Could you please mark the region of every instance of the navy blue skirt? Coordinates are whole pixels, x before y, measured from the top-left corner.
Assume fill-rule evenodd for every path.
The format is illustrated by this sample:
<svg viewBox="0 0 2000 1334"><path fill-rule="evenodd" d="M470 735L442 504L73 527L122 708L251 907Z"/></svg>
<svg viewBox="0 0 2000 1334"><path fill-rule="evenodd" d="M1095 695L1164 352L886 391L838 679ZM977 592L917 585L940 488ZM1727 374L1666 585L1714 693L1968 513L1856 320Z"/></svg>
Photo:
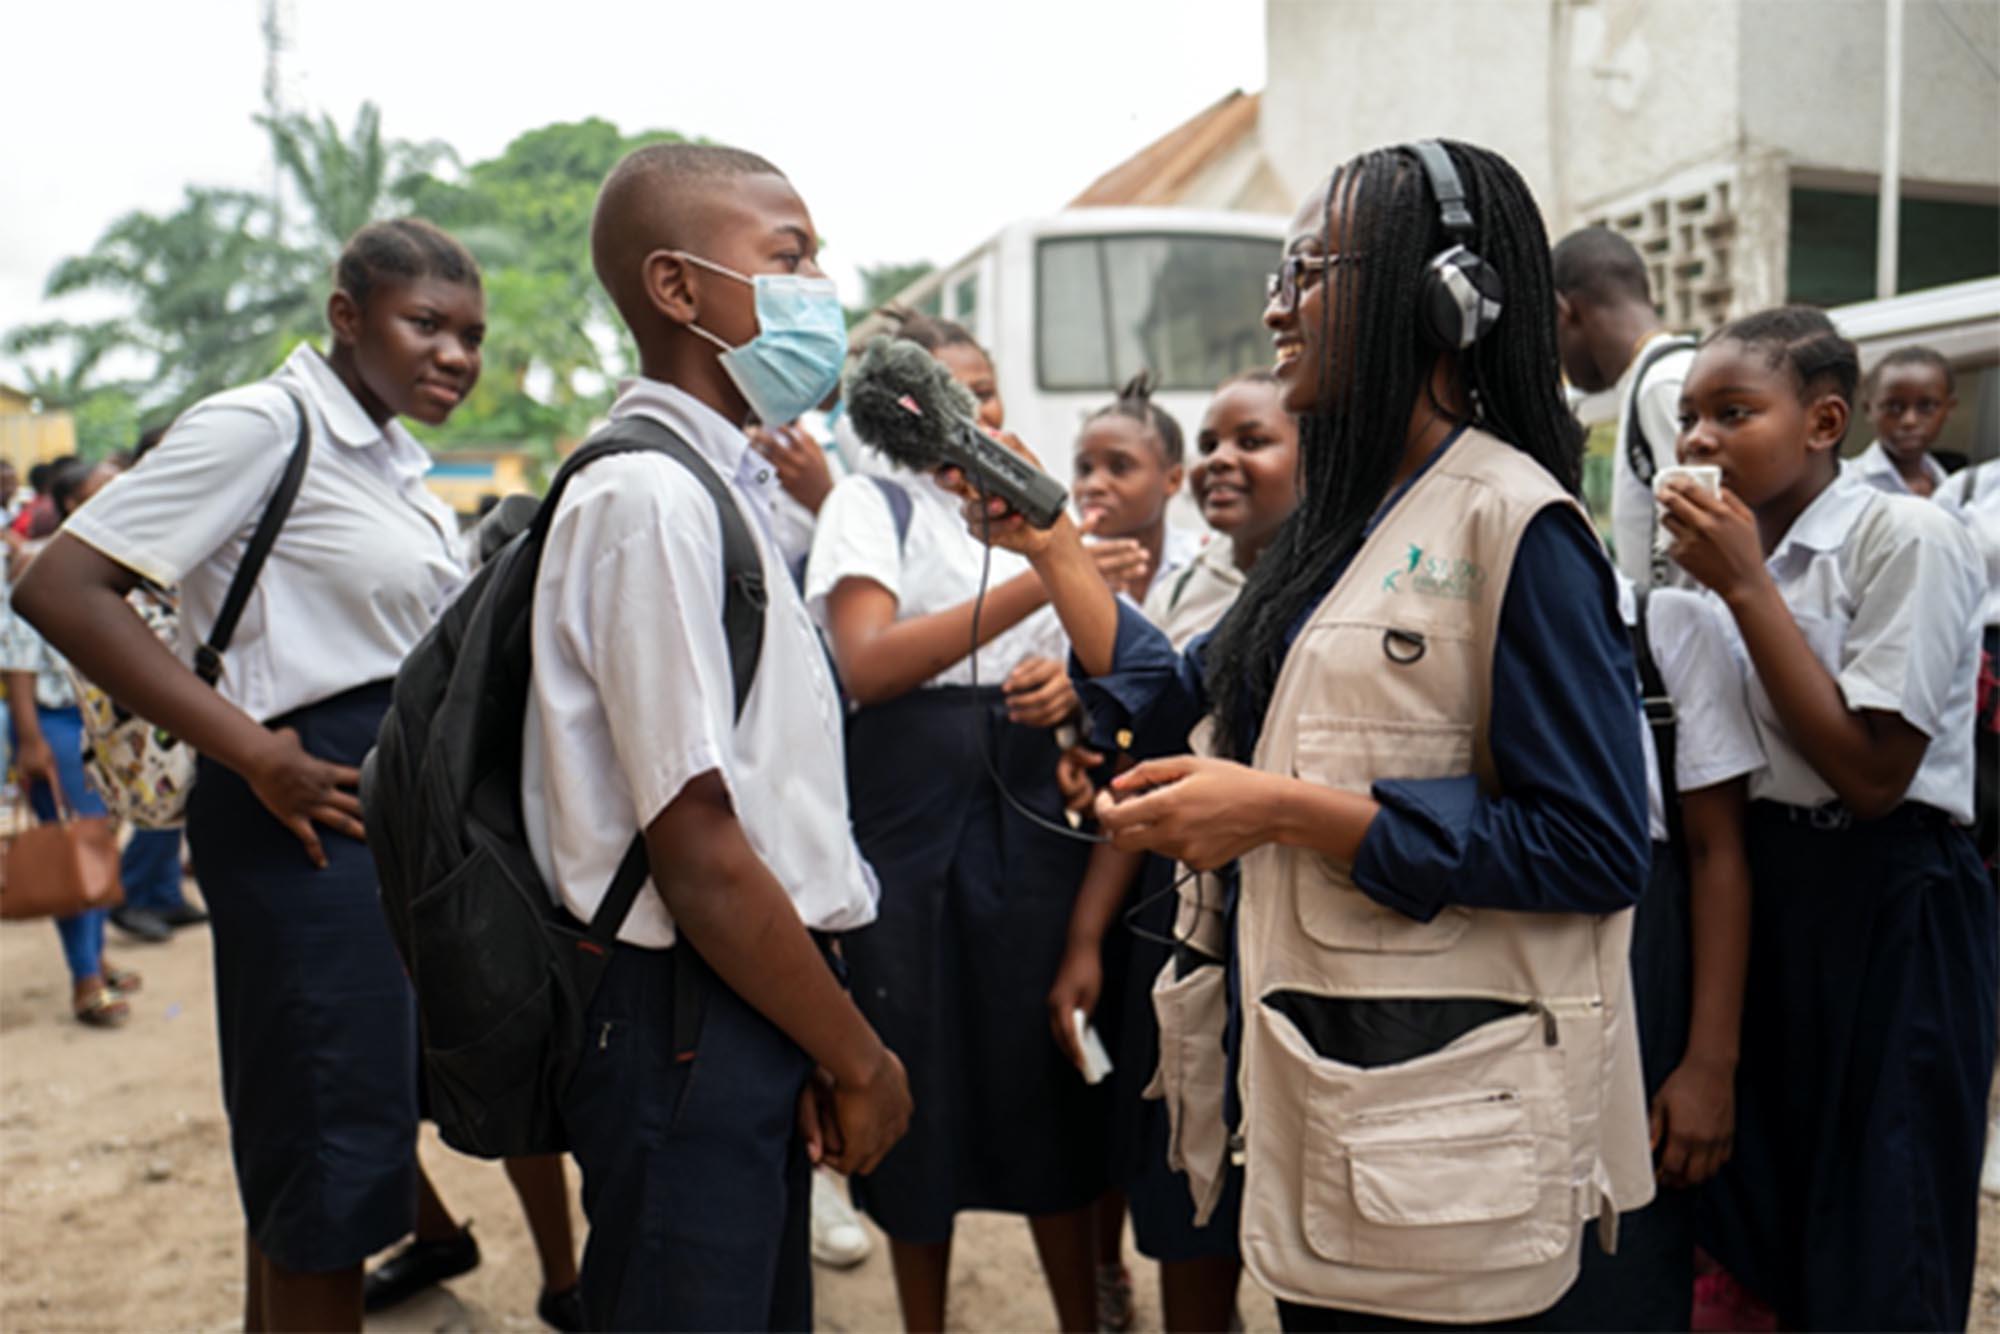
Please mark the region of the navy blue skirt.
<svg viewBox="0 0 2000 1334"><path fill-rule="evenodd" d="M320 828L329 867L315 870L296 838L276 821L237 774L204 757L189 803L187 832L199 882L211 915L223 1089L239 1190L250 1233L267 1258L288 1271L321 1272L353 1266L412 1230L414 1216L417 1048L414 997L387 930L367 845ZM271 722L295 729L308 754L356 766L371 746L391 694L387 682L362 687Z"/></svg>
<svg viewBox="0 0 2000 1334"><path fill-rule="evenodd" d="M1886 819L1832 831L1792 822L1782 808L1759 803L1752 806L1747 841L1754 891L1734 1157L1701 1199L1703 1243L1740 1281L1773 1305L1787 1327L1814 1329L1965 1329L1976 1248L1979 1178L2000 1003L2000 936L1994 891L1967 833L1928 808L1905 805Z"/></svg>
<svg viewBox="0 0 2000 1334"><path fill-rule="evenodd" d="M1049 733L1008 723L997 690L925 689L850 717L847 749L850 798L857 844L879 874L882 892L878 921L842 938L853 995L865 1016L906 1067L916 1110L908 1133L871 1176L854 1181L855 1199L891 1237L916 1244L948 1240L955 1212L972 1208L1033 1215L1067 1211L1089 1204L1105 1187L1103 1090L1087 1087L1052 1037L1045 1002L1063 954L1071 908L1090 845L1041 829L1009 805L988 776L986 754L1018 799L1059 824L1061 807L1052 782L1058 752Z"/></svg>

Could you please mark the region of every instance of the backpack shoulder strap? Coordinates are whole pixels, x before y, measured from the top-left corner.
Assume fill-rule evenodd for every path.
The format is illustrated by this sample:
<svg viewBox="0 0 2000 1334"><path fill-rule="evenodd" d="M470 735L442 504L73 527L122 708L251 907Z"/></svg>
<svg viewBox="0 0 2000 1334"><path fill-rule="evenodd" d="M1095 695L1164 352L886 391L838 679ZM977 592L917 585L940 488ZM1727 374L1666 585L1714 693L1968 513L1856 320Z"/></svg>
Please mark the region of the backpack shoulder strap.
<svg viewBox="0 0 2000 1334"><path fill-rule="evenodd" d="M907 489L899 483L878 474L868 474L871 481L879 488L890 510L896 531L899 553L906 548L909 531L913 520L913 499Z"/></svg>
<svg viewBox="0 0 2000 1334"><path fill-rule="evenodd" d="M1633 648L1640 678L1643 710L1654 739L1657 774L1669 841L1677 857L1684 856L1685 836L1677 782L1677 711L1659 670L1652 646L1649 624L1649 594L1647 589L1637 589L1637 620L1631 632Z"/></svg>
<svg viewBox="0 0 2000 1334"><path fill-rule="evenodd" d="M543 541L563 491L577 472L603 456L646 450L666 454L687 469L711 496L720 521L725 582L723 621L732 669L735 716L740 719L761 658L767 594L761 559L754 539L725 482L692 446L665 425L636 414L620 420L581 447L562 465L531 531L535 542ZM587 937L601 949L609 949L649 873L643 832L628 846L606 895L588 925Z"/></svg>
<svg viewBox="0 0 2000 1334"><path fill-rule="evenodd" d="M1190 561L1185 569L1177 575L1168 598L1167 611L1171 612L1177 609L1198 567L1199 561Z"/></svg>
<svg viewBox="0 0 2000 1334"><path fill-rule="evenodd" d="M1678 351L1693 347L1696 341L1683 335L1654 341L1641 356L1625 405L1625 431L1621 446L1632 474L1641 483L1650 486L1656 471L1656 463L1651 443L1646 438L1637 408L1647 375L1661 359Z"/></svg>
<svg viewBox="0 0 2000 1334"><path fill-rule="evenodd" d="M209 687L214 687L222 674L222 655L227 649L254 586L297 497L309 459L311 442L310 419L306 406L295 391L285 385L277 385L291 402L300 421L288 462L250 540L244 556L231 581L209 636L196 648L194 670Z"/></svg>

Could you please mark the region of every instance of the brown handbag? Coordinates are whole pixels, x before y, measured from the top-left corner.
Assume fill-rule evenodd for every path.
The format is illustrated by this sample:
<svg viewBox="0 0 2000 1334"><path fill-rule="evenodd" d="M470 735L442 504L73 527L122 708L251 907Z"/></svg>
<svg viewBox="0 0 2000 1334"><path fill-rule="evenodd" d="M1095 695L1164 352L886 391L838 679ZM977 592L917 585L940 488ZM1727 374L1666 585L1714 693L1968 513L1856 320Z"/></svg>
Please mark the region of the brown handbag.
<svg viewBox="0 0 2000 1334"><path fill-rule="evenodd" d="M4 879L0 879L0 919L73 916L89 909L117 907L123 900L116 821L107 816L76 816L61 802L57 820L35 823L22 805L16 812L16 834L7 843L4 859Z"/></svg>

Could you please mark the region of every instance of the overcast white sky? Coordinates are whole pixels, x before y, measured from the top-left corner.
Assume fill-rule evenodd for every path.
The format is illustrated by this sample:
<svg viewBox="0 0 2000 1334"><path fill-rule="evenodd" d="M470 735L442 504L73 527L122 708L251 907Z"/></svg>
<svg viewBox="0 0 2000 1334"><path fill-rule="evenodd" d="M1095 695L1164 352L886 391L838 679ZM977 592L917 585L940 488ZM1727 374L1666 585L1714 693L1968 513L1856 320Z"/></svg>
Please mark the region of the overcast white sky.
<svg viewBox="0 0 2000 1334"><path fill-rule="evenodd" d="M920 258L946 263L1012 218L1057 208L1099 173L1232 88L1257 89L1264 80L1263 0L930 0L761 0L569 0L467 4L406 0L290 0L284 89L290 107L329 112L345 127L364 98L381 106L386 134L409 139L444 138L469 162L494 154L523 129L597 114L628 132L657 127L744 146L770 157L793 178L831 244L825 261L851 300L857 264ZM10 6L0 117L0 329L81 309L42 302L43 281L58 259L86 249L112 220L129 209L169 210L187 182L268 188L269 152L251 117L260 107L264 67L259 0L60 0Z"/></svg>

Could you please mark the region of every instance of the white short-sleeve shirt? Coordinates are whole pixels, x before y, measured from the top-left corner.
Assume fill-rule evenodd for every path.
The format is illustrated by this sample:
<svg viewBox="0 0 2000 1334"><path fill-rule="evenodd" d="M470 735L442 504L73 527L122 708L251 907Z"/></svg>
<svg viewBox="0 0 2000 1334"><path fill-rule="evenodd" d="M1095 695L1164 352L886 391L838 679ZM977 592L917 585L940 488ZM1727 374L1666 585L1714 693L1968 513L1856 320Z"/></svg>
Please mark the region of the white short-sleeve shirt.
<svg viewBox="0 0 2000 1334"><path fill-rule="evenodd" d="M1694 792L1759 771L1766 762L1750 710L1742 669L1734 652L1731 626L1718 604L1707 597L1680 589L1652 589L1647 600L1648 644L1675 713L1675 793ZM1650 833L1656 843L1669 837L1653 727L1648 720L1642 731L1648 791ZM1637 600L1634 586L1620 574L1620 611L1628 630L1637 626Z"/></svg>
<svg viewBox="0 0 2000 1334"><path fill-rule="evenodd" d="M1881 442L1874 441L1858 456L1842 461L1840 479L1843 484L1861 484L1889 494L1908 496L1916 496ZM1935 458L1927 454L1923 461L1923 470L1933 483L1933 497L1947 481L1948 474Z"/></svg>
<svg viewBox="0 0 2000 1334"><path fill-rule="evenodd" d="M1634 402L1632 379L1652 344L1675 335L1660 330L1639 347L1614 388L1619 407L1614 448L1611 497L1612 533L1616 565L1625 576L1640 587L1651 586L1655 545L1661 542L1657 503L1649 485L1632 473L1623 447ZM1643 440L1652 448L1655 473L1677 462L1676 446L1681 389L1695 357L1692 347L1662 354L1648 369L1635 401Z"/></svg>
<svg viewBox="0 0 2000 1334"><path fill-rule="evenodd" d="M772 471L735 426L679 388L641 379L623 388L610 416L645 415L672 427L728 482L758 544L768 599L759 667L740 720L735 718L732 668L722 621L724 585L720 522L711 495L682 464L660 454L634 453L603 458L574 477L554 515L539 569L531 633L534 665L524 735L522 800L530 849L559 902L583 921L597 909L629 844L696 776L719 772L749 843L784 888L807 928L842 932L874 919L877 883L852 839L849 825L841 710L825 656L770 531ZM641 892L618 939L654 949L673 945L675 930L661 894Z"/></svg>
<svg viewBox="0 0 2000 1334"><path fill-rule="evenodd" d="M288 460L298 429L298 411L280 385L297 392L312 419L312 451L297 498L256 584L224 658L218 691L252 717L264 722L363 684L391 678L465 578L454 514L423 483L432 458L398 422L375 424L315 348L301 344L270 381L235 388L201 401L180 416L153 450L69 518L65 530L156 585L180 587L180 651L187 662L214 624L226 591Z"/></svg>
<svg viewBox="0 0 2000 1334"><path fill-rule="evenodd" d="M1830 485L1799 515L1766 562L1774 581L1816 657L1836 680L1850 709L1892 712L1929 738L1929 745L1904 798L1943 810L1964 824L1973 820L1973 723L1979 650L1976 613L1984 591L1978 559L1965 529L1946 509L1917 498L1887 495L1868 486ZM1748 676L1750 703L1768 766L1751 780L1751 797L1811 808L1838 800L1832 788L1794 747L1732 621L1732 647Z"/></svg>
<svg viewBox="0 0 2000 1334"><path fill-rule="evenodd" d="M886 478L911 496L911 518L906 538L899 544L893 512L879 484L870 476L850 476L837 483L820 510L805 582L806 600L824 625L830 593L846 578L863 578L877 583L897 599L897 620L950 610L976 597L987 548L969 532L957 498L939 488L931 478L903 470ZM930 679L927 687L971 685L975 670L979 686L998 686L1021 660L1037 656L1065 659L1068 648L1054 610L1045 606L979 648ZM1032 568L1019 554L993 548L987 586L997 586Z"/></svg>
<svg viewBox="0 0 2000 1334"><path fill-rule="evenodd" d="M1986 626L2000 625L2000 459L1968 467L1951 476L1935 494L1936 502L1963 522L1981 557L1986 587L1980 615L1980 622Z"/></svg>

